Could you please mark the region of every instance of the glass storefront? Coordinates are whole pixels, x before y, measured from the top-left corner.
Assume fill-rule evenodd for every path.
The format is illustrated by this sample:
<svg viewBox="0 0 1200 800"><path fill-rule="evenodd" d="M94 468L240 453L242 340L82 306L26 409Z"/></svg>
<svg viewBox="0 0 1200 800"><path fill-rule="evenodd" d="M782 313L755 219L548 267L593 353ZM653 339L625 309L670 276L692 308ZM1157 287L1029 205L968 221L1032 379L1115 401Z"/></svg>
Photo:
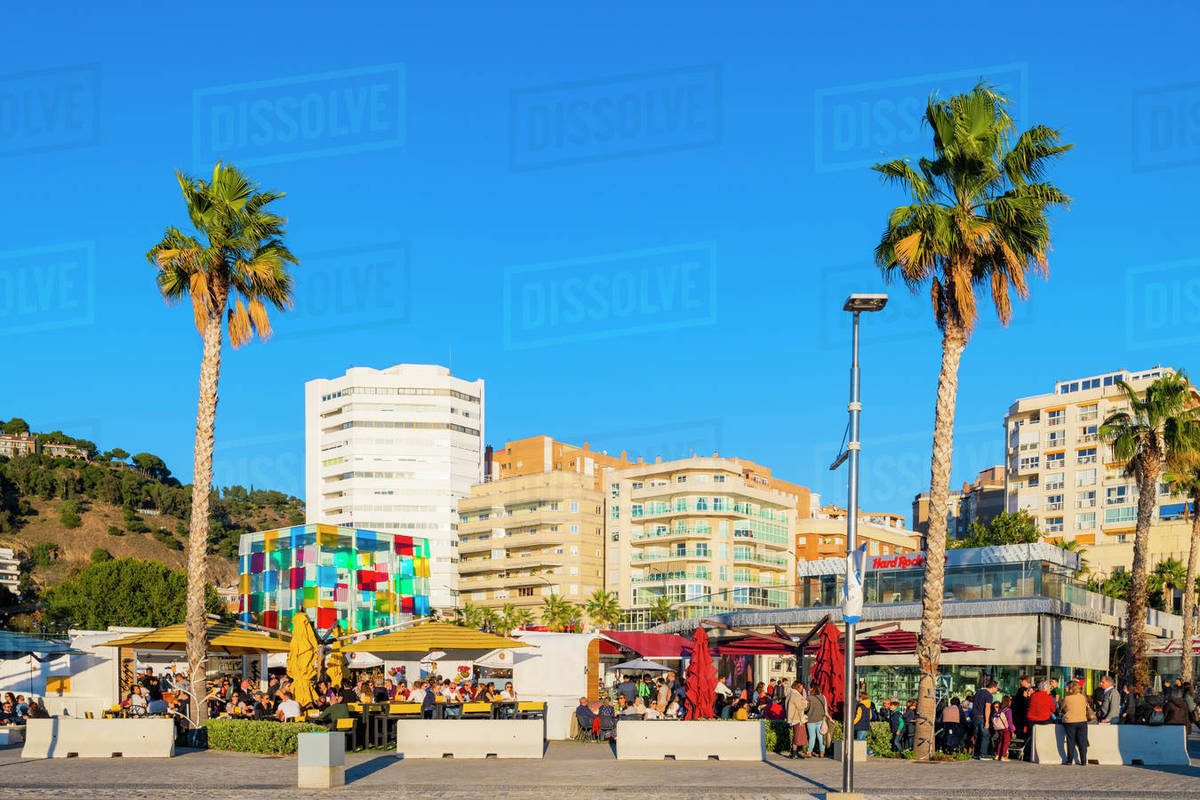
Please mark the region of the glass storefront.
<svg viewBox="0 0 1200 800"><path fill-rule="evenodd" d="M1077 603L1086 602L1084 585L1075 579L1073 570L1048 562L1018 562L1003 564L948 566L945 570L944 599L964 600L1033 597L1041 596ZM864 598L866 604L890 604L920 601L924 571L920 568L869 570L864 575ZM840 605L843 580L843 575L827 574L801 578L801 607Z"/></svg>

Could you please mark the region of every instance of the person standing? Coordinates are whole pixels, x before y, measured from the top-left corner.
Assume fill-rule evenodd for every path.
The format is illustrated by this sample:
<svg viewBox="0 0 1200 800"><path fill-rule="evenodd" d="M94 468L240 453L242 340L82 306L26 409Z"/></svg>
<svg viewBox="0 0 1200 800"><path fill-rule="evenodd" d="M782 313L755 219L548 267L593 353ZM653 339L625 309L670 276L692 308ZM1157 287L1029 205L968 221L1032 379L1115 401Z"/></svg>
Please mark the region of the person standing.
<svg viewBox="0 0 1200 800"><path fill-rule="evenodd" d="M986 681L984 686L977 691L972 698L972 711L971 715L974 744L973 759L978 760L988 757L990 744L989 722L991 717L994 700L993 693L998 687L997 681L991 678Z"/></svg>
<svg viewBox="0 0 1200 800"><path fill-rule="evenodd" d="M802 686L798 680L791 688L787 697L786 712L786 719L791 731L791 741L789 753L789 758L805 757L804 750L808 743L806 723L807 700L804 695Z"/></svg>
<svg viewBox="0 0 1200 800"><path fill-rule="evenodd" d="M1012 700L1011 710L1015 729L1015 735L1023 739L1028 736L1028 721L1027 717L1030 698L1033 692L1030 677L1026 674L1021 674L1017 691Z"/></svg>
<svg viewBox="0 0 1200 800"><path fill-rule="evenodd" d="M868 692L862 692L859 697L855 712L853 719L853 731L856 740L866 740L870 727L872 711Z"/></svg>
<svg viewBox="0 0 1200 800"><path fill-rule="evenodd" d="M1062 763L1066 765L1072 764L1077 758L1080 765L1086 765L1088 744L1087 729L1087 698L1078 685L1073 682L1066 687L1066 694L1062 703L1062 720L1066 741L1066 757Z"/></svg>
<svg viewBox="0 0 1200 800"><path fill-rule="evenodd" d="M1006 695L993 712L992 728L998 733L998 741L995 759L999 761L1006 760L1013 735L1016 729L1011 708L1013 699L1011 695Z"/></svg>
<svg viewBox="0 0 1200 800"><path fill-rule="evenodd" d="M827 703L815 681L810 687L807 707L805 712L807 729L806 731L809 742L808 753L809 758L816 752L820 757L824 757L825 745L824 738L821 730L828 713Z"/></svg>
<svg viewBox="0 0 1200 800"><path fill-rule="evenodd" d="M1098 706L1098 722L1106 724L1118 724L1120 720L1120 704L1118 695L1111 676L1103 675L1098 682L1101 690Z"/></svg>

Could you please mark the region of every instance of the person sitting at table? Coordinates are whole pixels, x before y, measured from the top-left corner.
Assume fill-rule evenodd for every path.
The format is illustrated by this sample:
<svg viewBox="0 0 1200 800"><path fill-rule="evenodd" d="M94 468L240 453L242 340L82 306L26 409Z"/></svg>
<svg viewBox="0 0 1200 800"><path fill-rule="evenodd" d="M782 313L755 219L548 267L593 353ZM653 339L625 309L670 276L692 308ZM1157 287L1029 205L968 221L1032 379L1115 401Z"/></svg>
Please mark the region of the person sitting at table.
<svg viewBox="0 0 1200 800"><path fill-rule="evenodd" d="M38 702L31 698L29 705L27 716L30 719L48 719L49 715L45 708Z"/></svg>
<svg viewBox="0 0 1200 800"><path fill-rule="evenodd" d="M593 726L598 715L592 711L586 697L580 697L579 704L575 710L575 716L581 731L593 732Z"/></svg>
<svg viewBox="0 0 1200 800"><path fill-rule="evenodd" d="M667 719L680 719L683 715L683 711L682 706L678 697L672 697L663 713Z"/></svg>
<svg viewBox="0 0 1200 800"><path fill-rule="evenodd" d="M357 690L358 701L361 703L368 704L372 703L374 699L374 693L368 681L364 680L359 683Z"/></svg>
<svg viewBox="0 0 1200 800"><path fill-rule="evenodd" d="M408 694L407 701L411 703L423 703L426 692L424 688L424 681L419 679L418 679L413 682L411 691Z"/></svg>
<svg viewBox="0 0 1200 800"><path fill-rule="evenodd" d="M651 699L644 715L644 719L649 720L660 720L665 718L663 713L659 709L659 704L657 698Z"/></svg>
<svg viewBox="0 0 1200 800"><path fill-rule="evenodd" d="M26 716L28 713L29 704L28 703L23 695L17 695L14 708L16 713L20 716Z"/></svg>
<svg viewBox="0 0 1200 800"><path fill-rule="evenodd" d="M156 699L150 700L147 704L147 710L150 715L159 715L166 714L168 710L168 704L161 692Z"/></svg>
<svg viewBox="0 0 1200 800"><path fill-rule="evenodd" d="M15 713L13 702L6 699L0 707L0 725L20 724L22 721Z"/></svg>
<svg viewBox="0 0 1200 800"><path fill-rule="evenodd" d="M279 704L276 713L277 718L284 722L288 721L299 720L302 716L302 711L300 706L289 691L282 692L282 700Z"/></svg>
<svg viewBox="0 0 1200 800"><path fill-rule="evenodd" d="M341 719L349 718L351 715L348 705L341 697L323 707L319 715L309 721L319 724L326 725L332 730L336 728L336 722Z"/></svg>
<svg viewBox="0 0 1200 800"><path fill-rule="evenodd" d="M373 680L371 683L373 695L373 702L378 703L387 703L391 698L391 693L389 689L386 685L382 685ZM390 680L385 683L391 684Z"/></svg>
<svg viewBox="0 0 1200 800"><path fill-rule="evenodd" d="M145 716L147 713L147 701L143 693L141 685L134 685L131 691L129 699L129 711L132 716Z"/></svg>
<svg viewBox="0 0 1200 800"><path fill-rule="evenodd" d="M398 702L404 702L408 700L409 694L409 689L406 681L400 680L395 685L395 689L393 693L393 701Z"/></svg>
<svg viewBox="0 0 1200 800"><path fill-rule="evenodd" d="M622 717L636 718L639 719L644 718L647 709L646 708L643 698L639 696L635 699L634 703L623 712Z"/></svg>
<svg viewBox="0 0 1200 800"><path fill-rule="evenodd" d="M385 702L394 700L397 687L395 683L392 679L389 678L384 681L384 691L386 698Z"/></svg>
<svg viewBox="0 0 1200 800"><path fill-rule="evenodd" d="M505 684L505 688L501 691L499 700L502 702L512 702L516 701L516 696L513 683L510 681Z"/></svg>
<svg viewBox="0 0 1200 800"><path fill-rule="evenodd" d="M602 739L611 738L615 737L615 730L617 715L615 710L610 700L607 696L603 696L600 702L600 706L597 713L598 723L594 729Z"/></svg>
<svg viewBox="0 0 1200 800"><path fill-rule="evenodd" d="M433 719L436 707L436 699L440 694L440 689L435 678L426 689L422 701L422 717L426 719Z"/></svg>

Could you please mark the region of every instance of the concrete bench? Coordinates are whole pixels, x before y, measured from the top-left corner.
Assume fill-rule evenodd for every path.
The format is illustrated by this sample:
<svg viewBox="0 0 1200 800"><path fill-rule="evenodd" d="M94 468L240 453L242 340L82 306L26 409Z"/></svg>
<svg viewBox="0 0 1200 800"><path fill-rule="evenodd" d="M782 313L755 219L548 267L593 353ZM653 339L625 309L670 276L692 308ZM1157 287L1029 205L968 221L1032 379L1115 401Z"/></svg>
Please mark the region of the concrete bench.
<svg viewBox="0 0 1200 800"><path fill-rule="evenodd" d="M1184 725L1157 726L1113 724L1088 724L1087 729L1088 743L1088 761L1104 765L1189 765ZM1066 757L1065 733L1062 724L1033 726L1033 757L1035 762L1046 764L1061 764Z"/></svg>
<svg viewBox="0 0 1200 800"><path fill-rule="evenodd" d="M298 734L298 746L297 763L299 788L331 788L345 785L345 735L339 732L314 732Z"/></svg>
<svg viewBox="0 0 1200 800"><path fill-rule="evenodd" d="M762 721L725 721L703 720L682 721L668 720L635 720L623 719L618 721L616 731L617 758L625 760L659 760L670 757L679 760L706 760L713 758L720 760L763 761L765 757L765 741Z"/></svg>
<svg viewBox="0 0 1200 800"><path fill-rule="evenodd" d="M423 720L398 719L396 723L397 755L401 758L441 758L449 756L456 758L520 758L541 759L544 753L545 729L544 719L521 720L461 719Z"/></svg>
<svg viewBox="0 0 1200 800"><path fill-rule="evenodd" d="M9 746L24 743L25 725L5 725L0 727L0 746Z"/></svg>
<svg viewBox="0 0 1200 800"><path fill-rule="evenodd" d="M170 718L136 719L102 719L52 718L48 719L32 719L27 722L25 746L22 753L24 759L47 758L170 757L174 755L175 723Z"/></svg>

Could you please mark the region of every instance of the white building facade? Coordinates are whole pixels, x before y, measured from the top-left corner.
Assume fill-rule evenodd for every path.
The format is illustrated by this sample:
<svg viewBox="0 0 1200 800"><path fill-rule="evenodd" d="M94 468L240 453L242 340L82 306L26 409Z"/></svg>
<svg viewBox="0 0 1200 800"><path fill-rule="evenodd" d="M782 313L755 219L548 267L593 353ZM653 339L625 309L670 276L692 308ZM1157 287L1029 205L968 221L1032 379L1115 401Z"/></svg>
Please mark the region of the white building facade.
<svg viewBox="0 0 1200 800"><path fill-rule="evenodd" d="M484 473L484 380L468 381L453 377L447 368L434 365L399 364L382 370L353 366L341 377L308 381L305 386L306 476L306 521L413 535L429 539L431 562L431 604L434 609L454 609L458 586L458 500L469 495L471 486L482 482Z"/></svg>

